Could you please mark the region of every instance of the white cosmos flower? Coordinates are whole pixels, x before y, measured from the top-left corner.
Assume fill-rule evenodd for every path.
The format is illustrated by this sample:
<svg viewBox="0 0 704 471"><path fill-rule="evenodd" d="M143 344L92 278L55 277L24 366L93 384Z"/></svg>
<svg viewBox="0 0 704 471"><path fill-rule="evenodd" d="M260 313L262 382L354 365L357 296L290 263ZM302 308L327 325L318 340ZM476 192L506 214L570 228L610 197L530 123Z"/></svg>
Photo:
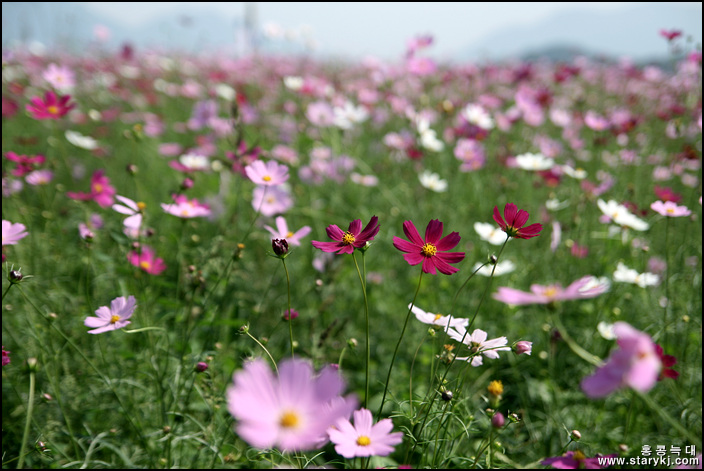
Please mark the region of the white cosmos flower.
<svg viewBox="0 0 704 471"><path fill-rule="evenodd" d="M232 87L224 83L220 83L214 86L216 95L226 101L231 102L235 100L236 96L236 90Z"/></svg>
<svg viewBox="0 0 704 471"><path fill-rule="evenodd" d="M463 109L462 114L467 121L468 122L486 130L492 129L494 126L494 122L490 115L486 112L482 106L470 103Z"/></svg>
<svg viewBox="0 0 704 471"><path fill-rule="evenodd" d="M333 122L339 128L348 130L352 128L355 124L363 122L368 119L369 113L363 106L355 106L351 101L346 101L342 107L338 106L333 108L334 117Z"/></svg>
<svg viewBox="0 0 704 471"><path fill-rule="evenodd" d="M485 265L477 271L477 274L488 277L492 275L493 270L493 276L500 276L514 271L516 267L514 263L509 260L498 262L495 267L490 264ZM480 263L476 263L471 271L476 270L483 265Z"/></svg>
<svg viewBox="0 0 704 471"><path fill-rule="evenodd" d="M602 321L597 324L597 330L602 337L607 340L612 340L617 339L613 329L614 325L606 322Z"/></svg>
<svg viewBox="0 0 704 471"><path fill-rule="evenodd" d="M527 170L538 171L547 170L551 168L555 165L554 160L541 154L525 153L515 157L515 160L518 167Z"/></svg>
<svg viewBox="0 0 704 471"><path fill-rule="evenodd" d="M635 284L643 288L650 286L655 286L660 282L658 275L649 272L639 273L635 270L627 267L623 263L619 262L617 269L614 273L613 276L614 281Z"/></svg>
<svg viewBox="0 0 704 471"><path fill-rule="evenodd" d="M299 76L285 76L283 80L285 87L291 90L296 91L300 90L303 86L304 82L303 78Z"/></svg>
<svg viewBox="0 0 704 471"><path fill-rule="evenodd" d="M439 175L430 171L426 170L419 175L419 179L422 186L433 191L438 192L444 192L447 190L448 184L446 180L441 179Z"/></svg>
<svg viewBox="0 0 704 471"><path fill-rule="evenodd" d="M631 228L638 231L646 231L649 227L648 223L647 223L631 213L626 207L613 200L605 202L601 199L598 199L597 204L602 213L610 219L610 221L618 225Z"/></svg>
<svg viewBox="0 0 704 471"><path fill-rule="evenodd" d="M85 136L75 131L67 130L65 133L66 139L72 144L77 147L82 148L88 150L96 150L99 146L98 141L89 136Z"/></svg>
<svg viewBox="0 0 704 471"><path fill-rule="evenodd" d="M562 165L560 168L565 174L572 178L580 180L587 177L587 173L584 169L578 168L576 169L567 165Z"/></svg>
<svg viewBox="0 0 704 471"><path fill-rule="evenodd" d="M210 169L210 162L208 157L198 154L192 153L188 153L180 156L179 161L182 165L190 170L195 170L202 171Z"/></svg>
<svg viewBox="0 0 704 471"><path fill-rule="evenodd" d="M431 129L429 120L425 118L417 117L416 125L420 138L420 143L423 148L437 152L442 151L444 147L444 143L438 139L435 130Z"/></svg>
<svg viewBox="0 0 704 471"><path fill-rule="evenodd" d="M450 315L445 316L438 314L427 312L412 304L408 306L419 321L424 323L443 328L444 329L450 327L463 326L467 326L469 322L469 319L463 318L455 318Z"/></svg>
<svg viewBox="0 0 704 471"><path fill-rule="evenodd" d="M506 240L506 233L499 227L495 224L486 223L478 222L474 222L474 228L477 233L481 239L488 242L493 245L502 245Z"/></svg>

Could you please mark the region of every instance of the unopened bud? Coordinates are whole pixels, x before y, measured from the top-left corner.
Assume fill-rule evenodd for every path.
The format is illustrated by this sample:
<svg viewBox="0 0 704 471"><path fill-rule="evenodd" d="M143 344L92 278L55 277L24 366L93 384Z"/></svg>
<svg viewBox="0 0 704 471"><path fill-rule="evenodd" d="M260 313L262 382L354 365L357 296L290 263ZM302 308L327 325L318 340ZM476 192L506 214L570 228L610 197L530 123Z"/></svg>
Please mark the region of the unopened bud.
<svg viewBox="0 0 704 471"><path fill-rule="evenodd" d="M452 400L453 398L453 394L451 390L446 390L441 392L441 397L445 402L448 402Z"/></svg>
<svg viewBox="0 0 704 471"><path fill-rule="evenodd" d="M573 441L577 441L581 439L582 438L581 433L577 430L572 430L570 436Z"/></svg>
<svg viewBox="0 0 704 471"><path fill-rule="evenodd" d="M505 418L503 414L499 412L497 412L492 416L491 423L494 428L502 428L505 424Z"/></svg>
<svg viewBox="0 0 704 471"><path fill-rule="evenodd" d="M272 239L272 247L274 252L277 257L282 258L288 255L289 249L288 242L284 239Z"/></svg>
<svg viewBox="0 0 704 471"><path fill-rule="evenodd" d="M195 367L196 372L200 373L205 372L208 368L208 363L204 362L198 362Z"/></svg>

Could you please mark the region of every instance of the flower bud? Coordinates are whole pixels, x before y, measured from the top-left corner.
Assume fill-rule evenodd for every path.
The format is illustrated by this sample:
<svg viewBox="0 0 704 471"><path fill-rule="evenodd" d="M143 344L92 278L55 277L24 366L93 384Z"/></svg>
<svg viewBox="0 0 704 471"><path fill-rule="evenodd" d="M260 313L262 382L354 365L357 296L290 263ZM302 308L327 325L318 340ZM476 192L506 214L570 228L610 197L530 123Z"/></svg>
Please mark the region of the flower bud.
<svg viewBox="0 0 704 471"><path fill-rule="evenodd" d="M286 239L272 239L272 247L275 254L277 256L280 258L287 256L289 252L289 247Z"/></svg>
<svg viewBox="0 0 704 471"><path fill-rule="evenodd" d="M287 321L295 319L299 316L299 313L293 309L289 309L285 311L284 310L283 319Z"/></svg>
<svg viewBox="0 0 704 471"><path fill-rule="evenodd" d="M448 402L452 400L453 398L453 394L451 390L443 390L441 394L441 399L442 397L443 401Z"/></svg>
<svg viewBox="0 0 704 471"><path fill-rule="evenodd" d="M502 428L505 424L505 418L503 414L499 412L497 412L492 416L491 423L494 428Z"/></svg>
<svg viewBox="0 0 704 471"><path fill-rule="evenodd" d="M516 354L519 355L524 354L531 355L532 349L532 342L526 341L520 341L515 344L513 349Z"/></svg>
<svg viewBox="0 0 704 471"><path fill-rule="evenodd" d="M23 277L22 273L19 271L15 270L11 270L9 273L9 279L10 283L15 284L19 283L22 281Z"/></svg>
<svg viewBox="0 0 704 471"><path fill-rule="evenodd" d="M195 367L196 372L200 373L205 372L208 368L208 363L204 362L198 362Z"/></svg>
<svg viewBox="0 0 704 471"><path fill-rule="evenodd" d="M581 439L581 433L577 430L572 430L570 436L570 437L573 441L577 441Z"/></svg>

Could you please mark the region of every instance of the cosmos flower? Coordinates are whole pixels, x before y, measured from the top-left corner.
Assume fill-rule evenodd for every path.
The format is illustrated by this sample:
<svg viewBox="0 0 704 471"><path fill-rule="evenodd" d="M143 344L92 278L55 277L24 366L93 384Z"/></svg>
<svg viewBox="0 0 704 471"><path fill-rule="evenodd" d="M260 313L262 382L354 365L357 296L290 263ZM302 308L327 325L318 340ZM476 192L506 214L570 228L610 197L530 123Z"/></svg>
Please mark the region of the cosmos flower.
<svg viewBox="0 0 704 471"><path fill-rule="evenodd" d="M438 192L444 192L447 190L448 184L446 180L441 179L438 174L426 170L419 175L419 180L422 186L433 191Z"/></svg>
<svg viewBox="0 0 704 471"><path fill-rule="evenodd" d="M346 458L377 456L386 456L394 451L394 446L402 442L403 436L402 432L391 433L393 426L391 419L382 419L374 425L371 411L364 408L354 411L354 425L346 418L340 418L328 431L329 438L335 445L336 452Z"/></svg>
<svg viewBox="0 0 704 471"><path fill-rule="evenodd" d="M163 259L157 257L155 251L150 247L142 244L140 252L132 251L128 255L128 261L133 265L152 275L158 275L167 269Z"/></svg>
<svg viewBox="0 0 704 471"><path fill-rule="evenodd" d="M293 205L293 200L289 191L285 185L272 187L258 185L253 189L252 207L263 215L269 217L278 214L282 214L289 210Z"/></svg>
<svg viewBox="0 0 704 471"><path fill-rule="evenodd" d="M574 451L567 451L564 455L544 459L540 464L558 469L599 469L609 466L605 464L601 466L600 462L606 458L610 458L619 456L615 454L603 456L598 455L589 459L579 450Z"/></svg>
<svg viewBox="0 0 704 471"><path fill-rule="evenodd" d="M603 222L612 222L620 226L630 228L639 231L644 231L649 229L649 224L639 218L630 212L627 207L613 200L606 202L601 199L598 199L597 204L604 216L601 220Z"/></svg>
<svg viewBox="0 0 704 471"><path fill-rule="evenodd" d="M311 232L311 228L309 226L305 226L295 232L289 230L286 220L282 215L275 218L276 230L270 226L266 225L263 227L270 232L272 239L285 239L289 245L298 246L300 245L300 240Z"/></svg>
<svg viewBox="0 0 704 471"><path fill-rule="evenodd" d="M93 334L97 334L122 328L131 323L128 319L131 317L136 307L136 300L134 296L130 296L126 299L125 297L119 297L112 300L110 307L102 306L95 311L97 317L87 317L84 322L87 327L94 328L87 333Z"/></svg>
<svg viewBox="0 0 704 471"><path fill-rule="evenodd" d="M649 391L657 382L662 365L662 361L650 336L636 329L626 322L615 322L613 329L617 339L618 347L603 366L599 367L594 374L583 379L581 383L582 389L588 397L593 399L607 396L619 388L629 387L643 393Z"/></svg>
<svg viewBox="0 0 704 471"><path fill-rule="evenodd" d="M356 219L349 224L347 231L343 231L336 225L331 225L326 228L327 236L336 242L330 242L312 241L313 246L325 252L335 252L338 254L352 254L355 248L361 249L376 236L379 231L378 217L373 216L362 231L362 223L360 219Z"/></svg>
<svg viewBox="0 0 704 471"><path fill-rule="evenodd" d="M656 212L663 216L670 217L680 217L687 216L691 215L691 211L685 206L678 206L675 202L669 201L657 201L651 204L651 209Z"/></svg>
<svg viewBox="0 0 704 471"><path fill-rule="evenodd" d="M520 168L526 170L539 171L551 169L555 164L554 160L541 154L524 153L515 157L515 164Z"/></svg>
<svg viewBox="0 0 704 471"><path fill-rule="evenodd" d="M139 230L142 222L142 213L146 205L141 202L136 202L126 197L117 194L116 197L122 204L113 204L112 209L122 214L128 215L128 217L124 219L123 224L126 228L133 230Z"/></svg>
<svg viewBox="0 0 704 471"><path fill-rule="evenodd" d="M196 199L189 199L184 195L173 195L174 203L169 204L161 203L161 208L167 213L182 218L206 217L211 214L210 208L207 204L201 203Z"/></svg>
<svg viewBox="0 0 704 471"><path fill-rule="evenodd" d="M421 237L412 221L403 222L403 230L409 241L397 237L393 237L393 246L404 253L404 259L412 266L422 263L422 272L434 275L438 271L449 276L459 270L449 264L460 263L465 257L465 252L448 252L459 244L461 238L457 232L453 232L442 238L443 228L443 223L436 219L428 223L425 233L425 239Z"/></svg>
<svg viewBox="0 0 704 471"><path fill-rule="evenodd" d="M32 118L39 120L54 119L59 119L66 115L69 111L75 107L75 103L69 103L71 95L59 96L52 91L47 91L43 99L40 97L34 97L30 100L30 104L26 104L26 109Z"/></svg>
<svg viewBox="0 0 704 471"><path fill-rule="evenodd" d="M2 246L9 245L15 245L20 240L28 235L25 225L20 223L12 223L6 220L2 220Z"/></svg>
<svg viewBox="0 0 704 471"><path fill-rule="evenodd" d="M511 347L507 346L507 338L503 336L492 340L487 340L488 334L484 331L480 329L476 329L469 335L463 325L457 325L446 330L447 333L451 338L468 346L472 354L470 357L457 357L456 360L469 361L475 367L483 365L482 355L491 359L499 359L498 351L511 351Z"/></svg>
<svg viewBox="0 0 704 471"><path fill-rule="evenodd" d="M67 196L73 199L87 201L92 200L99 204L101 207L106 208L112 205L114 200L114 195L116 194L116 190L111 184L109 178L104 175L104 170L96 170L91 177L91 189L90 193L74 192L67 192Z"/></svg>
<svg viewBox="0 0 704 471"><path fill-rule="evenodd" d="M616 282L630 283L635 284L643 288L650 286L655 286L659 284L660 280L657 274L647 272L643 273L638 273L636 270L629 268L621 262L619 262L616 270L613 275L613 280Z"/></svg>
<svg viewBox="0 0 704 471"><path fill-rule="evenodd" d="M289 177L287 165L280 164L275 161L269 161L265 163L259 160L256 160L245 167L245 172L248 178L256 184L266 186L272 186L279 185L287 181Z"/></svg>
<svg viewBox="0 0 704 471"><path fill-rule="evenodd" d="M504 218L502 218L496 205L493 212L493 217L495 221L501 228L505 232L511 237L523 239L527 239L538 236L542 230L542 225L537 223L524 227L529 217L529 213L524 210L517 210L517 206L511 202L505 205L503 214Z"/></svg>
<svg viewBox="0 0 704 471"><path fill-rule="evenodd" d="M475 230L481 239L493 245L502 245L506 240L506 236L504 232L499 228L494 225L489 223L475 222L473 226Z"/></svg>
<svg viewBox="0 0 704 471"><path fill-rule="evenodd" d="M427 312L412 304L409 304L409 307L415 316L420 322L442 328L453 327L458 325L463 326L467 326L469 322L469 319L463 318L456 318L450 315L444 316L440 314L435 314Z"/></svg>
<svg viewBox="0 0 704 471"><path fill-rule="evenodd" d="M511 288L505 287L500 287L497 292L492 295L493 299L512 305L543 304L548 304L557 301L562 301L591 298L598 296L606 292L610 289L610 282L605 278L599 278L589 275L577 280L564 289L558 284L549 285L545 286L534 284L530 287L531 292L525 292Z"/></svg>
<svg viewBox="0 0 704 471"><path fill-rule="evenodd" d="M297 451L318 449L328 441L327 430L339 420L348 418L358 403L353 396L343 397L344 381L334 368L326 367L316 376L309 361L294 358L281 361L279 365L278 377L273 374L264 360L259 359L246 363L243 369L233 374L233 384L229 386L226 393L228 410L237 421L236 431L241 438L252 446L259 449L277 448L283 451Z"/></svg>

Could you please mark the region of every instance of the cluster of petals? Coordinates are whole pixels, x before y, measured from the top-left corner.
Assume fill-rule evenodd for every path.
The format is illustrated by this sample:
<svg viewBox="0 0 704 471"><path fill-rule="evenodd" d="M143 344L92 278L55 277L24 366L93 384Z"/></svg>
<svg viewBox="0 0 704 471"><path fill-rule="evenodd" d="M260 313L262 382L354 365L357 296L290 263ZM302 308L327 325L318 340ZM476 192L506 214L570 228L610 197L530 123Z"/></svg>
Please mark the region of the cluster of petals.
<svg viewBox="0 0 704 471"><path fill-rule="evenodd" d="M629 268L621 262L619 262L616 270L613 275L613 280L616 282L630 283L635 284L643 288L650 286L655 286L659 284L660 280L658 275L653 273L648 272L640 273L634 269Z"/></svg>
<svg viewBox="0 0 704 471"><path fill-rule="evenodd" d="M605 397L620 388L629 387L643 393L648 391L657 383L662 363L655 344L650 336L636 329L626 322L616 322L612 328L616 336L618 347L603 366L599 367L594 374L583 379L581 383L581 388L588 397L593 398Z"/></svg>
<svg viewBox="0 0 704 471"><path fill-rule="evenodd" d="M312 241L313 246L325 252L334 252L338 254L352 254L355 248L361 249L376 236L379 231L378 216L373 216L363 230L361 219L356 219L349 224L347 231L344 231L334 224L327 227L326 232L329 238L336 242Z"/></svg>
<svg viewBox="0 0 704 471"><path fill-rule="evenodd" d="M644 231L649 229L649 224L647 223L630 212L627 207L613 200L606 202L601 199L598 199L597 204L604 216L602 222L612 222L620 226L627 227L639 231Z"/></svg>
<svg viewBox="0 0 704 471"><path fill-rule="evenodd" d="M2 246L9 245L15 245L20 240L28 235L25 225L20 223L13 223L7 220L2 220Z"/></svg>
<svg viewBox="0 0 704 471"><path fill-rule="evenodd" d="M59 119L64 116L75 107L75 103L68 103L71 99L70 95L59 96L52 91L47 91L43 99L40 97L34 97L30 100L30 104L26 104L26 109L33 118L38 120L55 119Z"/></svg>
<svg viewBox="0 0 704 471"><path fill-rule="evenodd" d="M447 334L453 339L467 345L472 355L465 357L457 357L456 359L462 361L469 361L473 367L481 366L483 363L482 355L491 359L499 359L498 351L511 351L511 347L507 346L507 338L503 336L495 339L487 340L488 333L480 329L475 329L470 335L466 330L465 326L461 325L457 325L446 330Z"/></svg>
<svg viewBox="0 0 704 471"><path fill-rule="evenodd" d="M669 201L656 201L649 207L654 211L664 216L669 217L683 217L691 215L691 211L685 206L678 206L675 202Z"/></svg>
<svg viewBox="0 0 704 471"><path fill-rule="evenodd" d="M330 441L334 443L336 452L346 458L377 456L386 456L394 451L394 446L402 442L403 432L391 432L393 424L391 419L382 419L374 425L371 411L363 408L353 412L354 425L346 418L340 418L328 431Z"/></svg>
<svg viewBox="0 0 704 471"><path fill-rule="evenodd" d="M141 269L149 274L155 275L159 275L166 269L166 265L163 259L156 256L155 252L150 246L142 245L140 251L132 251L127 255L128 260L132 265Z"/></svg>
<svg viewBox="0 0 704 471"><path fill-rule="evenodd" d="M162 209L167 213L179 217L184 218L205 217L210 215L211 211L209 206L203 203L198 202L198 200L194 198L189 200L185 195L173 195L174 203L169 204L161 203Z"/></svg>
<svg viewBox="0 0 704 471"><path fill-rule="evenodd" d="M111 301L110 307L102 306L95 311L96 317L87 317L84 322L84 325L93 329L87 332L91 334L97 334L122 328L131 323L130 319L136 307L136 300L134 296L129 296L128 298L122 297L118 297Z"/></svg>
<svg viewBox="0 0 704 471"><path fill-rule="evenodd" d="M131 230L137 230L140 228L142 221L142 212L145 206L144 203L134 201L126 197L120 195L116 195L115 198L123 204L113 204L111 208L117 212L128 216L123 222L124 227Z"/></svg>
<svg viewBox="0 0 704 471"><path fill-rule="evenodd" d="M407 220L403 224L403 229L408 241L398 237L393 238L393 246L404 253L404 259L412 266L422 264L422 272L435 275L439 270L442 274L450 275L457 272L458 268L452 266L452 264L461 262L465 256L465 252L448 252L459 244L461 238L457 232L452 232L443 238L443 223L436 219L429 222L426 228L425 237L421 237L413 222Z"/></svg>
<svg viewBox="0 0 704 471"><path fill-rule="evenodd" d="M243 369L234 373L233 384L229 386L226 393L228 410L237 421L236 431L241 438L255 448L262 449L276 448L282 451L302 451L320 448L328 441L328 430L340 419L347 419L358 404L355 396L342 396L345 384L337 370L327 366L316 375L309 361L293 358L280 361L277 378L263 359L257 359L245 364Z"/></svg>
<svg viewBox="0 0 704 471"><path fill-rule="evenodd" d="M497 206L494 207L493 213L493 217L495 221L508 236L523 239L527 239L538 236L542 230L542 224L535 223L525 227L529 217L529 213L524 210L518 210L517 206L511 202L505 205L502 218Z"/></svg>
<svg viewBox="0 0 704 471"><path fill-rule="evenodd" d="M104 208L110 207L113 203L116 190L111 184L109 178L105 174L104 170L96 170L91 177L91 190L89 193L79 192L67 192L67 196L73 199L85 201L94 201Z"/></svg>
<svg viewBox="0 0 704 471"><path fill-rule="evenodd" d="M450 315L442 316L444 315L427 312L412 304L409 304L409 308L415 316L420 322L445 329L445 328L459 326L465 327L469 324L469 319L463 318L456 318Z"/></svg>
<svg viewBox="0 0 704 471"><path fill-rule="evenodd" d="M492 295L493 298L510 305L547 304L558 301L562 301L592 298L600 295L610 290L610 283L608 279L603 277L599 278L591 275L587 275L575 281L565 288L558 284L549 285L545 286L536 284L531 285L530 292L526 292L507 287L500 287L497 292Z"/></svg>

